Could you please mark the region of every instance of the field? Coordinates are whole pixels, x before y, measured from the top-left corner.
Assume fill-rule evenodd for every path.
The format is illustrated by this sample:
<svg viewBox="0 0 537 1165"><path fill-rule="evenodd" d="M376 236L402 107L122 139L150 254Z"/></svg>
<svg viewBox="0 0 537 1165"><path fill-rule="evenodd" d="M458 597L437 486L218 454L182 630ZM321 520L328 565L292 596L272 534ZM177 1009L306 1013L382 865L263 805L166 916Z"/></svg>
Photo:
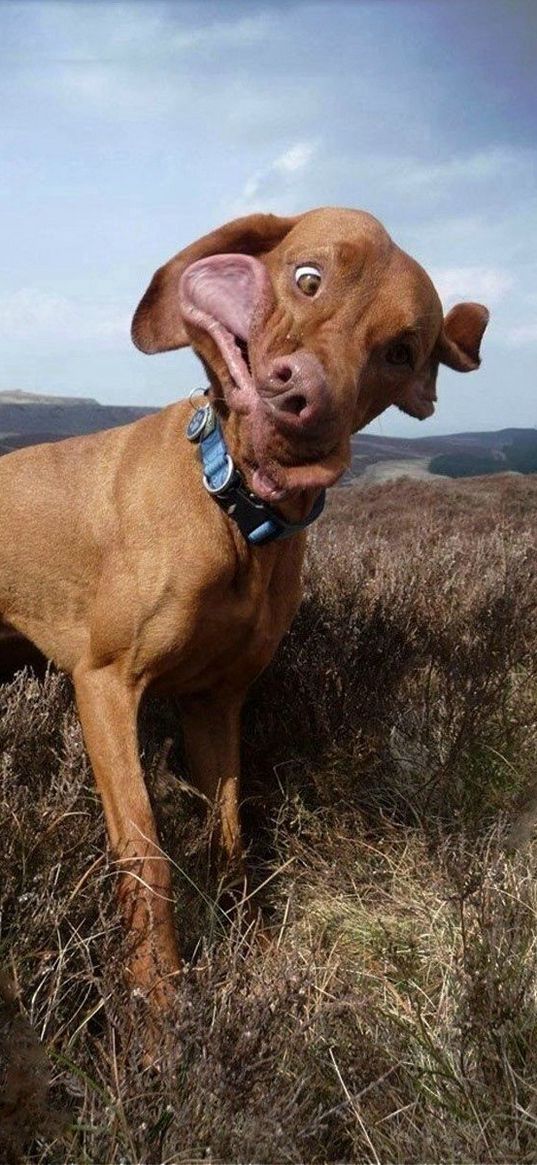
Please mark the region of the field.
<svg viewBox="0 0 537 1165"><path fill-rule="evenodd" d="M141 728L146 770L160 822L163 846L174 862L177 915L186 961L174 1013L164 1025L160 1072L144 1066L141 1047L146 1017L141 999L127 1007L120 975L125 948L114 905L114 865L106 857L104 829L66 679L50 673L43 682L25 673L0 688L0 954L4 975L0 1023L0 1160L50 1163L225 1162L533 1162L537 1155L537 848L530 838L537 815L537 572L536 567L537 479L506 476L460 481L403 481L333 490L327 512L312 535L305 600L295 626L248 702L244 732L244 816L255 897L273 934L267 947L241 924L241 907L225 916L207 863L205 807L189 784L181 756L177 712L172 703L145 707Z"/></svg>

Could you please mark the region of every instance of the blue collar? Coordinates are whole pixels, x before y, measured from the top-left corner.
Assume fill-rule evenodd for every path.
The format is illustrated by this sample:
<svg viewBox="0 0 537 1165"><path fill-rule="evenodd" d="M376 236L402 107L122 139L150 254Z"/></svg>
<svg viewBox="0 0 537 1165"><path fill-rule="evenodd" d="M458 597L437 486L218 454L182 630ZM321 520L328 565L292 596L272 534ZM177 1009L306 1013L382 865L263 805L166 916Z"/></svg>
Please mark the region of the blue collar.
<svg viewBox="0 0 537 1165"><path fill-rule="evenodd" d="M290 523L284 520L273 508L250 491L247 487L241 474L236 468L228 451L217 415L211 404L195 411L186 429L186 436L191 442L199 444L201 459L203 466L203 482L207 490L223 510L236 522L245 538L252 544L257 545L288 538L306 528L321 514L325 503L325 490L321 492L308 516L302 522Z"/></svg>

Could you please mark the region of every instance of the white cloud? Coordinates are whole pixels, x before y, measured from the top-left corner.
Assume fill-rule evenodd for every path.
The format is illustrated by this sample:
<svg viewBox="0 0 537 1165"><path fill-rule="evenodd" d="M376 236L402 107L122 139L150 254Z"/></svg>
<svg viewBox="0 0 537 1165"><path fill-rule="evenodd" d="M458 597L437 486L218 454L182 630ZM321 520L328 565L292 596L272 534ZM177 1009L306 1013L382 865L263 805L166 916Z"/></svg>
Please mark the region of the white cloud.
<svg viewBox="0 0 537 1165"><path fill-rule="evenodd" d="M235 66L250 68L251 48L267 43L275 27L273 15L263 9L250 15L204 23L196 8L189 9L158 2L130 4L83 2L71 3L36 0L34 21L39 29L40 55L35 59L32 38L27 39L12 81L15 96L22 88L40 101L45 97L65 104L78 116L85 108L89 113L105 116L108 121L151 121L160 116L180 115L191 119L194 108L204 120L217 117L233 105L237 79ZM254 88L249 81L247 96L269 85L260 74ZM187 21L195 10L195 23Z"/></svg>
<svg viewBox="0 0 537 1165"><path fill-rule="evenodd" d="M115 343L119 338L126 339L129 333L130 318L127 314L123 315L117 307L100 303L89 303L60 296L27 286L0 298L0 337L4 336L6 342L15 339L26 339L30 341L67 342L71 345L78 342L93 342L106 345Z"/></svg>
<svg viewBox="0 0 537 1165"><path fill-rule="evenodd" d="M67 3L63 0L37 0L32 6L33 26L39 33L39 60L91 62L103 58L116 65L128 58L136 60L159 60L190 49L206 49L212 51L219 48L248 46L257 43L269 34L274 18L263 8L252 15L204 23L198 6L172 5L151 0L139 3L119 3L115 0L100 5L93 0L79 0L75 3ZM24 58L33 59L36 34L24 44ZM13 5L14 10L18 9L23 20L27 3ZM195 13L195 23L189 23L188 16Z"/></svg>
<svg viewBox="0 0 537 1165"><path fill-rule="evenodd" d="M477 266L461 266L457 267L430 270L430 275L444 303L449 306L461 299L470 299L476 301L482 301L488 305L494 305L504 298L514 285L514 280L509 272L501 268Z"/></svg>
<svg viewBox="0 0 537 1165"><path fill-rule="evenodd" d="M294 145L277 158L272 164L272 169L283 174L293 174L305 168L312 159L316 151L316 147L314 143L308 142L299 142Z"/></svg>
<svg viewBox="0 0 537 1165"><path fill-rule="evenodd" d="M261 205L261 201L264 210L284 209L289 212L291 195L296 197L300 190L300 181L318 151L318 143L311 141L299 141L277 156L271 163L255 172L246 182L234 210L243 212Z"/></svg>

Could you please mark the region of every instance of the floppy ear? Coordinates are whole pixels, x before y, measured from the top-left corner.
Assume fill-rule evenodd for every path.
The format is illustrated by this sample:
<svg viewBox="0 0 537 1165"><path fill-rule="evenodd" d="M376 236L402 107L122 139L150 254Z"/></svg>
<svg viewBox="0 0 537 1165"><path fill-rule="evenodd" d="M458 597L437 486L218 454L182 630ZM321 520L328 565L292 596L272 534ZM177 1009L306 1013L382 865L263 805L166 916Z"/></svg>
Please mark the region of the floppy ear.
<svg viewBox="0 0 537 1165"><path fill-rule="evenodd" d="M444 321L444 327L438 342L438 356L440 361L456 371L465 372L477 369L480 364L480 343L489 319L489 310L482 305L474 303L461 303L451 308Z"/></svg>
<svg viewBox="0 0 537 1165"><path fill-rule="evenodd" d="M190 340L182 318L180 309L179 286L181 277L186 268L198 260L217 254L234 254L239 253L255 256L264 255L280 242L296 223L299 217L282 217L270 214L253 214L235 220L211 232L180 252L156 272L134 315L131 332L134 343L140 350L148 354L181 348L189 344Z"/></svg>

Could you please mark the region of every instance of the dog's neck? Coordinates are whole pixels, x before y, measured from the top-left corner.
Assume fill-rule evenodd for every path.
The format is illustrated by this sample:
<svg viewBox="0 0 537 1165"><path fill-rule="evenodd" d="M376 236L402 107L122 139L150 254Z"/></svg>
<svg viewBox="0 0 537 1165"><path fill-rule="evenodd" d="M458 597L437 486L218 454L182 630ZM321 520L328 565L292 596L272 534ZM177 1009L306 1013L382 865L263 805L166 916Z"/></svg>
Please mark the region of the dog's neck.
<svg viewBox="0 0 537 1165"><path fill-rule="evenodd" d="M248 435L248 418L231 411L212 392L209 397L218 416L226 444L235 465L242 475L249 489L254 492L252 480L257 464L254 460ZM272 506L287 522L303 522L312 510L321 490L304 490L295 492L292 497Z"/></svg>

